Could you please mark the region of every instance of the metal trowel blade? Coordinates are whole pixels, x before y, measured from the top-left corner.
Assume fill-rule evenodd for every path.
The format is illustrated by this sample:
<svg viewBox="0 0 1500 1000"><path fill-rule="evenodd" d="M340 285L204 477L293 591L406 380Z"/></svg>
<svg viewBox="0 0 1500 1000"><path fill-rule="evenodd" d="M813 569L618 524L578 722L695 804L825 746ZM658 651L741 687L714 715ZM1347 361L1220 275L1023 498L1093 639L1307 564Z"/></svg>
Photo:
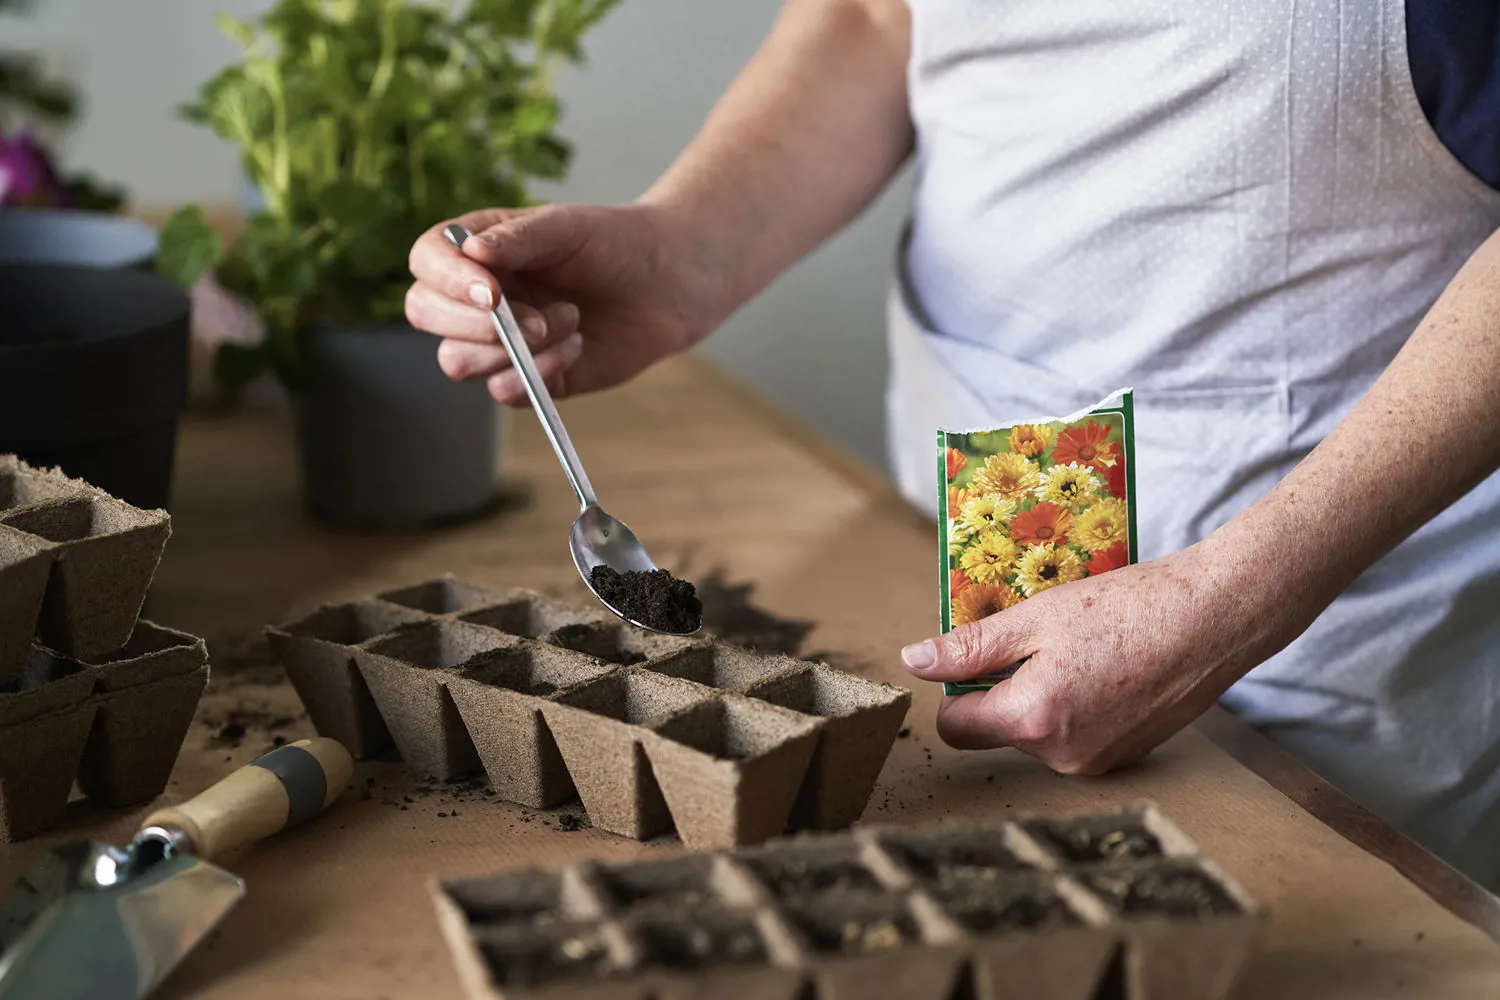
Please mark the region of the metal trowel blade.
<svg viewBox="0 0 1500 1000"><path fill-rule="evenodd" d="M232 873L183 853L142 861L131 851L99 843L83 843L58 849L20 879L0 910L0 1000L139 1000L148 994L244 895L244 882Z"/></svg>

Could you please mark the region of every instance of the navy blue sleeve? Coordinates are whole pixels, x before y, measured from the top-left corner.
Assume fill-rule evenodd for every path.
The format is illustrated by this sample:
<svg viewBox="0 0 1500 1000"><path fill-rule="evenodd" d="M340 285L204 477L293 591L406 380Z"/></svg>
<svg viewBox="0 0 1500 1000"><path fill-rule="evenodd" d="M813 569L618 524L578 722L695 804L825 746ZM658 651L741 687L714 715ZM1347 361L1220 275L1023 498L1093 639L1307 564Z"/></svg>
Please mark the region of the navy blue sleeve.
<svg viewBox="0 0 1500 1000"><path fill-rule="evenodd" d="M1500 4L1493 0L1406 0L1408 51L1415 92L1427 118L1443 143L1468 169L1491 186L1500 189Z"/></svg>

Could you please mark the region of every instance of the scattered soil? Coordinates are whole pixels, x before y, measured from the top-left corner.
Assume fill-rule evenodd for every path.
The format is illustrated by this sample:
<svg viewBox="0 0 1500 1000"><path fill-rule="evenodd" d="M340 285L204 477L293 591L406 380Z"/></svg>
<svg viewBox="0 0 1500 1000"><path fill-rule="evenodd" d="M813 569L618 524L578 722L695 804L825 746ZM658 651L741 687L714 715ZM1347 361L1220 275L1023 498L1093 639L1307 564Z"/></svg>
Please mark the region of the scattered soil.
<svg viewBox="0 0 1500 1000"><path fill-rule="evenodd" d="M702 604L702 619L704 627L725 642L762 651L796 655L815 626L814 622L777 616L752 604L750 599L754 589L754 583L729 585L722 570L713 570L700 583L697 592Z"/></svg>
<svg viewBox="0 0 1500 1000"><path fill-rule="evenodd" d="M577 832L589 828L590 825L585 818L569 813L564 813L559 818L558 829L563 832Z"/></svg>
<svg viewBox="0 0 1500 1000"><path fill-rule="evenodd" d="M238 748L251 732L263 732L274 735L276 730L288 728L305 715L293 716L271 709L268 703L260 701L242 700L223 713L206 713L199 723L214 732L214 738L233 748ZM280 737L279 745L286 742L285 737Z"/></svg>
<svg viewBox="0 0 1500 1000"><path fill-rule="evenodd" d="M792 857L772 857L744 859L748 867L778 896L783 898L820 895L832 892L855 893L876 893L884 891L884 887L870 870L855 859L826 859L810 860Z"/></svg>
<svg viewBox="0 0 1500 1000"><path fill-rule="evenodd" d="M1153 868L1135 871L1096 871L1080 875L1085 884L1118 911L1128 915L1158 915L1181 919L1188 919L1239 912L1239 908L1223 889L1203 872L1185 868Z"/></svg>
<svg viewBox="0 0 1500 1000"><path fill-rule="evenodd" d="M698 629L702 622L703 607L692 583L678 579L666 570L633 571L622 574L601 564L592 570L590 580L598 594L610 605L624 613L627 617L660 631L675 633L689 633Z"/></svg>
<svg viewBox="0 0 1500 1000"><path fill-rule="evenodd" d="M730 920L698 921L691 923L643 923L636 928L636 936L641 945L643 961L647 964L676 969L696 969L713 965L764 962L768 957L763 940L750 920L742 918Z"/></svg>
<svg viewBox="0 0 1500 1000"><path fill-rule="evenodd" d="M612 963L606 944L597 932L589 930L566 934L505 941L493 939L481 940L480 945L495 981L506 988L517 989L533 988L561 979L602 976L609 971Z"/></svg>
<svg viewBox="0 0 1500 1000"><path fill-rule="evenodd" d="M897 738L900 739L906 739L910 737L911 733L910 727L903 727L898 731Z"/></svg>
<svg viewBox="0 0 1500 1000"><path fill-rule="evenodd" d="M1138 820L1121 821L1112 818L1107 820L1038 821L1028 824L1025 829L1061 854L1068 861L1078 863L1136 860L1162 857L1164 852L1159 840Z"/></svg>

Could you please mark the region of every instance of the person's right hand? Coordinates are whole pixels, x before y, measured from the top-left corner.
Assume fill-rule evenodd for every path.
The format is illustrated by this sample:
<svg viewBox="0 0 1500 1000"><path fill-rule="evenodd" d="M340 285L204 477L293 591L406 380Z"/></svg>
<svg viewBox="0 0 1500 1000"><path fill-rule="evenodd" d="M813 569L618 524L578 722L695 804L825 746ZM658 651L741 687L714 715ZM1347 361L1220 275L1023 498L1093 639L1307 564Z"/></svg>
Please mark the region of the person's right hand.
<svg viewBox="0 0 1500 1000"><path fill-rule="evenodd" d="M504 404L525 405L525 391L494 331L489 314L497 289L503 288L550 391L558 398L598 390L623 382L656 361L701 340L715 320L709 307L711 277L687 238L660 213L645 205L610 207L559 204L527 209L483 209L455 219L473 234L460 251L442 233L447 221L430 228L413 246L408 263L416 280L406 296L406 316L413 326L444 338L437 351L442 370L453 380L486 379L491 394Z"/></svg>

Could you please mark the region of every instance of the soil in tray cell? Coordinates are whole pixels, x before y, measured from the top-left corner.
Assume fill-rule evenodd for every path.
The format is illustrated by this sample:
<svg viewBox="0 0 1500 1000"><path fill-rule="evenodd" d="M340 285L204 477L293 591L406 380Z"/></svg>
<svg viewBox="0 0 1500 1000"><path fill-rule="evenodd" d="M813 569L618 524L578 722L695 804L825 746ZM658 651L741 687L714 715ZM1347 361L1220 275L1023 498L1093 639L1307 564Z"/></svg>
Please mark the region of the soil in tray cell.
<svg viewBox="0 0 1500 1000"><path fill-rule="evenodd" d="M752 917L742 914L699 914L692 919L679 921L645 920L632 927L643 965L682 970L692 970L716 965L758 963L767 961L767 949Z"/></svg>
<svg viewBox="0 0 1500 1000"><path fill-rule="evenodd" d="M1191 866L1177 865L1123 870L1089 872L1080 876L1085 885L1118 912L1128 917L1161 916L1177 919L1194 919L1240 912L1240 908L1222 887L1206 873Z"/></svg>
<svg viewBox="0 0 1500 1000"><path fill-rule="evenodd" d="M689 857L660 862L597 869L597 881L610 903L619 911L640 911L645 910L677 913L700 909L717 901L712 885L711 857Z"/></svg>
<svg viewBox="0 0 1500 1000"><path fill-rule="evenodd" d="M574 927L528 933L524 932L487 934L479 937L479 946L495 982L507 989L529 989L560 981L603 977L615 970L614 962L606 943L596 929Z"/></svg>
<svg viewBox="0 0 1500 1000"><path fill-rule="evenodd" d="M788 908L786 915L814 951L825 954L858 955L895 949L918 943L921 939L920 929L903 902L888 907L847 909L836 906L823 906L804 908Z"/></svg>
<svg viewBox="0 0 1500 1000"><path fill-rule="evenodd" d="M990 883L1007 874L1028 870L1028 866L1018 858L993 834L961 839L935 839L928 842L891 840L883 845L900 862L922 881L935 887L961 889L967 886Z"/></svg>
<svg viewBox="0 0 1500 1000"><path fill-rule="evenodd" d="M945 913L971 933L982 934L1035 930L1045 927L1076 926L1082 922L1054 892L1037 882L1028 879L1026 885L1000 889L992 884L976 883L949 891L935 892L935 897Z"/></svg>
<svg viewBox="0 0 1500 1000"><path fill-rule="evenodd" d="M481 882L449 886L447 891L472 925L523 925L541 928L556 923L560 918L560 880L553 872L524 871Z"/></svg>
<svg viewBox="0 0 1500 1000"><path fill-rule="evenodd" d="M1026 825L1027 832L1072 863L1109 862L1131 861L1162 857L1164 853L1161 843L1137 814L1054 821L1035 821Z"/></svg>
<svg viewBox="0 0 1500 1000"><path fill-rule="evenodd" d="M789 898L818 896L827 893L880 893L886 889L873 873L855 856L802 855L790 852L777 852L743 858L744 863L760 881L778 897Z"/></svg>

